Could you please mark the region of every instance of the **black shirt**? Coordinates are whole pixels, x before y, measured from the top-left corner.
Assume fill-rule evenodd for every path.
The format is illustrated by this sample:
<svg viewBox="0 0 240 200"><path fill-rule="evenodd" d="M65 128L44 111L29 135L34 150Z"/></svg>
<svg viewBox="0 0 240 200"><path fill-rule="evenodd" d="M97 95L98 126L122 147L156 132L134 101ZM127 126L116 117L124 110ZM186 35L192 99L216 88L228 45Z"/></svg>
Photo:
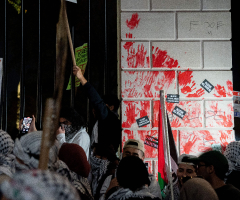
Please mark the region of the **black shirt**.
<svg viewBox="0 0 240 200"><path fill-rule="evenodd" d="M215 189L216 194L217 193L219 200L227 200L225 199L234 200L240 200L240 190L239 190L233 186L229 184L227 184L219 188Z"/></svg>

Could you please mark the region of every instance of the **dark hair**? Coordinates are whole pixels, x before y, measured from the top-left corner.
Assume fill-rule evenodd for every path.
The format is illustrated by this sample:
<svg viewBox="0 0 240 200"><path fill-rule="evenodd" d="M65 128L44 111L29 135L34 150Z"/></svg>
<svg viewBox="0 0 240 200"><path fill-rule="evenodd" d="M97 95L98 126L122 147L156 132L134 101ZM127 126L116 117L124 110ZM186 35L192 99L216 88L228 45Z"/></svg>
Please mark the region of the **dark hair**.
<svg viewBox="0 0 240 200"><path fill-rule="evenodd" d="M189 157L187 156L185 156L183 157L181 162L192 163L192 161L189 161ZM196 173L197 171L197 166L194 162L194 165L192 165L195 170Z"/></svg>
<svg viewBox="0 0 240 200"><path fill-rule="evenodd" d="M72 123L72 127L76 129L80 129L82 127L86 127L86 123L83 117L79 114L78 113L76 110L71 107L63 107L60 112L60 118L65 118Z"/></svg>
<svg viewBox="0 0 240 200"><path fill-rule="evenodd" d="M106 94L108 95L104 95L102 99L103 99L104 103L110 105L108 106L112 106L113 104L114 108L113 111L117 111L119 107L120 103L120 102L117 96L112 94Z"/></svg>
<svg viewBox="0 0 240 200"><path fill-rule="evenodd" d="M93 145L93 149L95 146L94 155L97 155L101 157L106 157L110 162L114 162L117 158L113 147L112 145L108 145L104 144L94 143Z"/></svg>
<svg viewBox="0 0 240 200"><path fill-rule="evenodd" d="M228 167L229 169L228 165L224 165L218 166L212 164L208 162L203 162L207 165L205 166L209 166L213 165L214 169L216 175L219 179L224 180L226 176L227 171L228 173Z"/></svg>
<svg viewBox="0 0 240 200"><path fill-rule="evenodd" d="M141 159L135 156L127 156L129 157L124 157L120 162L117 171L117 179L120 186L124 188L128 188L133 191L135 191L146 184L150 185L149 175L145 165Z"/></svg>

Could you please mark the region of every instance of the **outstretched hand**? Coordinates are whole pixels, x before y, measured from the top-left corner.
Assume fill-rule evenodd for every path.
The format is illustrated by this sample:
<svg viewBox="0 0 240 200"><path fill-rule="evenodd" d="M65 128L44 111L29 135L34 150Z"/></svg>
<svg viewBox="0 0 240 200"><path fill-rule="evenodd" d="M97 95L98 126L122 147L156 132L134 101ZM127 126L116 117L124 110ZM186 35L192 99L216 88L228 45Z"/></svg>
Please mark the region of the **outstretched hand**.
<svg viewBox="0 0 240 200"><path fill-rule="evenodd" d="M83 86L87 81L84 77L81 70L78 66L73 66L73 72L74 76L76 76L80 81Z"/></svg>

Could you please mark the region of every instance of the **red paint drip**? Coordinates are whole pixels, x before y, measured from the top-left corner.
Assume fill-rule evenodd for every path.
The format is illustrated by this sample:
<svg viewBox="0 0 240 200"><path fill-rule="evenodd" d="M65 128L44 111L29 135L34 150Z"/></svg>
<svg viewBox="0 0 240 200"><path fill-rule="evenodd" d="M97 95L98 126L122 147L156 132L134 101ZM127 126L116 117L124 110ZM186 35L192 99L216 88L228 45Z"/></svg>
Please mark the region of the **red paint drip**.
<svg viewBox="0 0 240 200"><path fill-rule="evenodd" d="M167 56L167 51L165 51L158 49L158 46L155 51L152 55L152 59L153 67L158 68L174 68L178 67L178 62L179 61L175 60L168 55ZM152 51L154 48L153 46L153 48Z"/></svg>
<svg viewBox="0 0 240 200"><path fill-rule="evenodd" d="M130 33L126 33L126 38L132 38L132 34Z"/></svg>
<svg viewBox="0 0 240 200"><path fill-rule="evenodd" d="M126 24L129 28L131 30L138 27L139 21L140 23L140 18L137 17L139 17L137 13L133 14L130 20L126 20Z"/></svg>
<svg viewBox="0 0 240 200"><path fill-rule="evenodd" d="M143 44L140 45L142 46L138 45L138 48L136 52L132 45L131 47L130 45L130 48L128 50L128 54L127 59L128 67L130 68L134 68L143 67L145 66L145 62L146 58L147 50L145 50Z"/></svg>
<svg viewBox="0 0 240 200"><path fill-rule="evenodd" d="M193 87L197 84L194 82L193 82L191 87L189 86L184 86L181 90L182 93L185 94L189 93L196 89L196 87Z"/></svg>
<svg viewBox="0 0 240 200"><path fill-rule="evenodd" d="M233 95L233 83L229 80L225 83L227 83L228 91L227 95L230 97L234 96Z"/></svg>
<svg viewBox="0 0 240 200"><path fill-rule="evenodd" d="M215 89L217 93L218 94L214 94L215 97L226 97L226 91L224 87L225 86L218 85L218 83L216 87L215 85Z"/></svg>
<svg viewBox="0 0 240 200"><path fill-rule="evenodd" d="M197 140L196 136L194 135L193 139L191 142L190 140L183 146L185 154L189 154L191 150L191 148L192 148L194 144Z"/></svg>
<svg viewBox="0 0 240 200"><path fill-rule="evenodd" d="M122 125L123 128L129 128L133 125L132 124L136 122L136 116L137 118L136 109L136 104L132 101L127 101L129 102L124 102L125 105L126 103L126 111L125 113L126 117L126 121L123 122Z"/></svg>
<svg viewBox="0 0 240 200"><path fill-rule="evenodd" d="M126 42L123 46L128 52L129 50L132 46L133 46L134 42Z"/></svg>
<svg viewBox="0 0 240 200"><path fill-rule="evenodd" d="M228 134L231 134L231 131L228 130L226 134L224 131L220 131L221 135L220 139L221 143L222 149L223 152L222 153L225 151L227 144L228 146L228 140L227 142L228 138Z"/></svg>
<svg viewBox="0 0 240 200"><path fill-rule="evenodd" d="M163 72L165 77L164 79L165 85L166 83L167 88L169 88L171 84L172 84L175 79L175 71L165 71ZM162 84L163 86L163 83Z"/></svg>
<svg viewBox="0 0 240 200"><path fill-rule="evenodd" d="M178 77L179 85L184 86L191 83L193 77L192 73L194 72L192 71L186 71L182 72L179 72Z"/></svg>
<svg viewBox="0 0 240 200"><path fill-rule="evenodd" d="M189 94L185 97L200 97L205 94L205 93L204 89L201 88L198 90L193 94Z"/></svg>
<svg viewBox="0 0 240 200"><path fill-rule="evenodd" d="M174 128L181 127L181 122L180 124L179 119L173 119L173 121L171 123L171 127L176 127Z"/></svg>
<svg viewBox="0 0 240 200"><path fill-rule="evenodd" d="M216 120L216 123L220 125L220 126L227 127L232 127L233 125L232 119L232 115L231 114L229 115L225 115L225 113L224 111L224 115L219 115L217 116L223 120ZM213 104L209 107L214 110L215 114L216 113L219 111L220 111L222 110L218 108L218 103L217 101L215 105L214 106L214 101ZM228 104L227 107L231 106L232 108L232 104Z"/></svg>

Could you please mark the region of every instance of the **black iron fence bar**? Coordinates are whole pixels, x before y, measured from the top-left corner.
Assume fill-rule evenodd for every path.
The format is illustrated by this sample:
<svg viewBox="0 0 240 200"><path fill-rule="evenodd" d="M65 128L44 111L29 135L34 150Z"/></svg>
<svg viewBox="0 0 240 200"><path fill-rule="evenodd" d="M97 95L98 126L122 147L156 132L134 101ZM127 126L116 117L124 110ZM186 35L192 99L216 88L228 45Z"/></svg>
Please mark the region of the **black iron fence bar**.
<svg viewBox="0 0 240 200"><path fill-rule="evenodd" d="M5 11L4 16L5 17L4 22L4 53L3 61L2 84L1 101L1 129L7 131L7 0L5 0L4 11Z"/></svg>
<svg viewBox="0 0 240 200"><path fill-rule="evenodd" d="M71 60L71 67L70 65L71 69L71 107L73 107L74 109L75 103L75 76L73 76L73 66L72 68L73 63ZM71 33L72 42L74 51L75 51L74 38L75 34L74 36L74 26L72 26Z"/></svg>
<svg viewBox="0 0 240 200"><path fill-rule="evenodd" d="M91 56L91 0L89 0L89 4L88 17L89 22L88 20L88 60L86 68L87 66L87 80L90 81L90 74L91 58L90 60ZM87 121L89 124L90 126L90 103L88 97L87 99Z"/></svg>
<svg viewBox="0 0 240 200"><path fill-rule="evenodd" d="M21 65L20 82L20 118L21 120L24 116L25 112L25 80L24 73L25 75L24 56L24 25L25 19L24 14L25 16L24 0L22 0L21 5L21 14L22 20L21 25L22 25L21 46Z"/></svg>
<svg viewBox="0 0 240 200"><path fill-rule="evenodd" d="M37 117L37 128L41 130L42 128L42 88L41 71L41 0L39 0L39 2L38 7L39 5L38 12L38 46L38 60L37 77L37 111L36 109Z"/></svg>
<svg viewBox="0 0 240 200"><path fill-rule="evenodd" d="M105 21L104 25L105 24L104 28L105 34L104 32L105 36L105 47L104 62L104 93L105 95L108 90L109 85L107 84L108 80L108 46L107 35L108 37L107 30L107 0L105 0L104 11L104 21L105 19L104 23Z"/></svg>

